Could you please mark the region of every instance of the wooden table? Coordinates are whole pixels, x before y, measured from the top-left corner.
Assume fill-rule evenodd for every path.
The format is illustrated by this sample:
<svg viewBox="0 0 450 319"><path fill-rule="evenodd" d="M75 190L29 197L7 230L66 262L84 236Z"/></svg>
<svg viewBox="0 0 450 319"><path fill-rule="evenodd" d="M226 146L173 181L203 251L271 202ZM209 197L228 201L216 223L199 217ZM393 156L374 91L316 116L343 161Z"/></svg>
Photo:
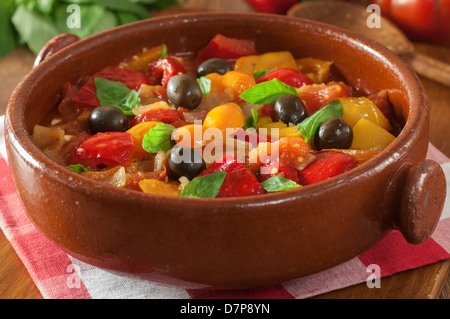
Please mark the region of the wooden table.
<svg viewBox="0 0 450 319"><path fill-rule="evenodd" d="M450 268L450 260L447 260L390 276L381 280L381 288L370 289L364 283L315 297L317 298L403 298L439 298L450 299L450 280L448 276ZM25 298L36 299L42 297L23 264L4 235L0 231L0 299L13 298ZM450 157L450 141L448 137L450 122L450 89L426 79L422 79L429 99L431 114L431 130L430 139L432 143L446 155ZM0 114L4 113L8 99L14 88L23 76L28 73L33 64L34 55L24 47L20 47L15 50L0 60L0 78L2 82L0 89ZM214 1L210 0L180 0L180 4L186 8L193 10L197 8L202 9L228 11L250 11L249 7L241 0ZM450 48L441 47L424 44L415 43L416 50L450 63Z"/></svg>

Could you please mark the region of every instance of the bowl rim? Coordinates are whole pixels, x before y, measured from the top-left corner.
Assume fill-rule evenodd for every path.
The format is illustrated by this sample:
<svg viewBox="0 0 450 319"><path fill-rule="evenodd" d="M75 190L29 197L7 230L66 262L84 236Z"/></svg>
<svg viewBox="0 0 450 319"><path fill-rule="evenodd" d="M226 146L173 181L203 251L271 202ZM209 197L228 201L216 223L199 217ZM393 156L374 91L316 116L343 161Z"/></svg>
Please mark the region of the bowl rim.
<svg viewBox="0 0 450 319"><path fill-rule="evenodd" d="M316 197L337 189L349 182L355 181L365 174L374 175L382 167L388 166L408 152L404 147L412 139L418 139L418 130L412 129L418 125L422 129L426 116L421 118L419 110L424 109L428 116L428 104L425 91L418 77L409 65L398 56L382 45L363 36L341 28L320 22L290 16L256 13L200 12L202 13L185 13L152 18L131 23L113 28L96 34L74 43L51 56L31 70L22 80L15 89L8 103L5 119L5 133L7 146L16 148L24 160L36 168L40 168L43 174L48 175L57 182L63 184L75 192L88 194L95 197L122 198L129 200L145 202L162 200L175 206L194 207L198 205L214 208L219 205L229 207L258 207L306 198ZM300 27L314 29L319 33L324 32L341 41L348 41L364 50L369 54L384 58L402 80L408 93L409 107L409 115L400 133L390 145L374 157L365 163L345 173L315 184L292 190L241 197L219 198L188 198L142 193L134 190L121 188L88 178L72 171L48 157L33 143L31 137L26 128L24 112L27 98L31 91L27 88L29 82L39 80L43 75L52 71L50 65L55 64L96 46L96 42L103 38L107 41L113 41L148 24L155 24L193 23L229 19L253 21L269 20L278 23L296 24Z"/></svg>

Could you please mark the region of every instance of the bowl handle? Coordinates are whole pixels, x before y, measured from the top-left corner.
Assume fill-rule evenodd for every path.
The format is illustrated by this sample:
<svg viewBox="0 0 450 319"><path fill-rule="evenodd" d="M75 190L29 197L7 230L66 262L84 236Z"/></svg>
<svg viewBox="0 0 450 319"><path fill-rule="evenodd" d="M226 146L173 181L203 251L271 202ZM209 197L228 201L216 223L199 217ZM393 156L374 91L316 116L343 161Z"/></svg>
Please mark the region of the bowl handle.
<svg viewBox="0 0 450 319"><path fill-rule="evenodd" d="M80 37L74 34L68 33L63 33L55 37L48 41L40 51L37 56L34 62L34 66L36 66L55 53L67 46L80 40Z"/></svg>
<svg viewBox="0 0 450 319"><path fill-rule="evenodd" d="M444 173L440 165L435 161L426 159L414 165L408 170L403 190L401 194L399 214L397 216L396 225L401 232L408 243L415 244L419 244L425 242L433 233L439 221L443 209L446 196L446 181Z"/></svg>

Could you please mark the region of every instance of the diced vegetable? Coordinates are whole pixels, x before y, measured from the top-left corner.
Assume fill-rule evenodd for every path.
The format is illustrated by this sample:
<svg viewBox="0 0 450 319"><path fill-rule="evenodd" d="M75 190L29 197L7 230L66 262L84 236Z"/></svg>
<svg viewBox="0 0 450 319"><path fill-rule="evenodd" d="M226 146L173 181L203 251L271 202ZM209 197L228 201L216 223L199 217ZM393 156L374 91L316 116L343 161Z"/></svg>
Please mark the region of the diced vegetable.
<svg viewBox="0 0 450 319"><path fill-rule="evenodd" d="M322 151L314 154L316 159L303 169L299 171L298 175L301 185L311 185L346 172L354 168L358 165L358 161L352 156L340 152L326 151Z"/></svg>
<svg viewBox="0 0 450 319"><path fill-rule="evenodd" d="M182 120L182 116L180 112L173 109L151 109L135 117L131 123L130 122L130 127L132 127L139 123L151 121L158 122L162 122L168 124L172 124Z"/></svg>
<svg viewBox="0 0 450 319"><path fill-rule="evenodd" d="M226 60L232 60L244 56L252 55L256 54L256 51L254 41L250 40L227 37L218 33L207 45L204 49L199 52L197 57L200 61L204 61L213 58L218 58Z"/></svg>
<svg viewBox="0 0 450 319"><path fill-rule="evenodd" d="M150 64L156 60L164 57L167 48L165 44L160 45L156 46L149 49L144 48L140 54L134 56L128 60L119 64L119 67L126 68L138 71L146 71Z"/></svg>
<svg viewBox="0 0 450 319"><path fill-rule="evenodd" d="M100 105L99 99L97 97L97 91L94 79L99 78L105 79L110 81L119 82L125 85L129 90L138 90L142 84L150 84L150 79L140 72L114 67L107 67L91 76L85 85L80 88L71 100L74 105L80 108L93 108Z"/></svg>
<svg viewBox="0 0 450 319"><path fill-rule="evenodd" d="M171 182L167 183L156 179L145 179L139 182L139 186L143 192L148 194L168 196L178 197L180 194L179 183L175 181L176 182Z"/></svg>
<svg viewBox="0 0 450 319"><path fill-rule="evenodd" d="M330 68L333 63L329 61L320 60L314 58L309 57L296 60L300 71L310 78L313 82L317 84L324 83L328 82L328 78L330 70Z"/></svg>
<svg viewBox="0 0 450 319"><path fill-rule="evenodd" d="M334 100L338 98L344 97L348 97L352 96L352 88L344 83L342 82L330 82L327 84L320 84L306 85L299 88L298 97L302 99L305 104L307 111L310 116L322 107Z"/></svg>
<svg viewBox="0 0 450 319"><path fill-rule="evenodd" d="M250 55L244 56L236 60L235 71L246 72L253 74L259 71L265 71L278 69L285 68L291 69L298 70L297 63L290 51L279 51L277 52L270 52L258 55Z"/></svg>
<svg viewBox="0 0 450 319"><path fill-rule="evenodd" d="M206 78L210 79L211 83L210 92L214 93L218 92L225 91L231 95L234 100L238 99L240 94L249 89L253 87L256 83L254 77L250 73L234 71L231 71L221 75L217 73L213 73L206 75Z"/></svg>
<svg viewBox="0 0 450 319"><path fill-rule="evenodd" d="M373 122L388 131L392 129L390 122L372 101L365 97L348 97L346 98L339 98L343 108L343 120L353 127L361 118L365 118Z"/></svg>
<svg viewBox="0 0 450 319"><path fill-rule="evenodd" d="M73 152L69 161L70 165L80 164L93 170L119 165L126 166L130 166L133 155L133 138L128 132L108 132L106 133L98 133L83 141Z"/></svg>
<svg viewBox="0 0 450 319"><path fill-rule="evenodd" d="M211 165L199 175L199 177L218 172L225 172L226 174L223 183L217 196L218 198L223 197L235 197L256 195L265 193L265 191L256 178L243 164L239 162L233 154L226 154L222 159L216 162Z"/></svg>
<svg viewBox="0 0 450 319"><path fill-rule="evenodd" d="M167 87L168 82L172 76L180 74L185 74L186 72L181 62L177 59L173 57L167 57L169 58L159 59L153 62L146 72L150 80L150 84L157 85L161 84L163 87Z"/></svg>
<svg viewBox="0 0 450 319"><path fill-rule="evenodd" d="M257 78L256 83L266 82L274 79L275 78L279 79L282 82L292 87L298 88L304 85L309 85L314 83L310 78L301 72L297 70L285 68L277 69Z"/></svg>
<svg viewBox="0 0 450 319"><path fill-rule="evenodd" d="M386 130L367 119L362 118L353 126L353 136L354 134L353 142L351 146L352 149L373 150L380 151L384 149L394 141L395 137Z"/></svg>
<svg viewBox="0 0 450 319"><path fill-rule="evenodd" d="M151 129L156 126L159 122L151 121L146 121L148 122L143 122L136 125L131 128L127 131L132 137L133 141L133 158L138 159L144 158L148 157L149 153L143 149L142 144L144 137L149 131Z"/></svg>
<svg viewBox="0 0 450 319"><path fill-rule="evenodd" d="M207 127L217 128L223 131L227 129L237 129L243 127L245 124L246 119L242 110L238 104L232 103L228 103L216 107L209 111L204 120L203 125Z"/></svg>

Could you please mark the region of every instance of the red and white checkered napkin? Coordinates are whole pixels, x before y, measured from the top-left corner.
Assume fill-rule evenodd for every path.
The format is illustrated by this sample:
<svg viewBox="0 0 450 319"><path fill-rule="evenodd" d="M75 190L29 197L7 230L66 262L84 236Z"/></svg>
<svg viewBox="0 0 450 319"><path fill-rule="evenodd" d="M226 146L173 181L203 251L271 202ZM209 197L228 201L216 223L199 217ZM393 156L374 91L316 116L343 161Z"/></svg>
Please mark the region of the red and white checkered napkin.
<svg viewBox="0 0 450 319"><path fill-rule="evenodd" d="M383 278L392 274L450 258L450 194L448 196L442 217L431 239L418 246L408 244L398 231L394 231L376 245L361 255L331 269L309 276L269 287L246 290L233 290L217 291L197 289L183 289L153 283L131 275L103 270L84 263L64 253L38 231L27 216L18 198L7 162L0 156L0 226L6 236L23 262L44 298L85 298L104 299L111 298L118 299L131 298L136 299L147 298L151 299L162 298L172 299L205 298L221 298L282 299L305 298L368 281L374 285L373 274L367 266L377 264ZM447 186L450 190L450 160L430 144L428 158L433 159L441 164L447 176ZM3 134L3 120L0 116L0 154L5 154Z"/></svg>

